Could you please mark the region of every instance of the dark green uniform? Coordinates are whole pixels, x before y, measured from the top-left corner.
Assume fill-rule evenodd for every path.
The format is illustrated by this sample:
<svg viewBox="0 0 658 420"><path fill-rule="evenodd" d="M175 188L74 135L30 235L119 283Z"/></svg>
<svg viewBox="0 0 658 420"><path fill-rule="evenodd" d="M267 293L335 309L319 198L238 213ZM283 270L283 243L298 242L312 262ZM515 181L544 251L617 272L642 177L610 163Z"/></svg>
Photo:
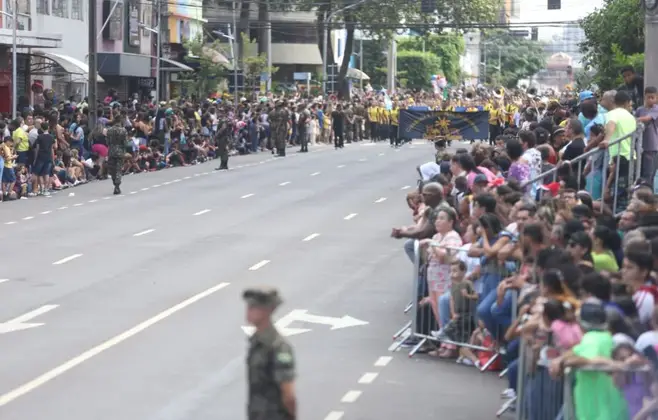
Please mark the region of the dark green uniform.
<svg viewBox="0 0 658 420"><path fill-rule="evenodd" d="M247 357L248 377L248 420L295 420L295 415L288 410L284 404L281 388L284 383L294 382L295 376L295 360L291 346L278 332L271 322L268 327L256 331L251 338ZM265 307L273 311L281 302L276 289L254 288L245 290L243 296L248 305L252 307Z"/></svg>
<svg viewBox="0 0 658 420"><path fill-rule="evenodd" d="M108 172L112 180L114 187L114 194L121 194L120 187L122 180L122 173L124 156L126 148L127 136L127 131L120 125L114 125L107 130L106 136L109 150L108 155Z"/></svg>
<svg viewBox="0 0 658 420"><path fill-rule="evenodd" d="M355 116L354 140L359 141L363 140L364 138L363 126L366 119L366 112L365 108L361 103L357 103L354 110Z"/></svg>
<svg viewBox="0 0 658 420"><path fill-rule="evenodd" d="M345 109L345 135L347 143L351 143L354 139L355 121L355 115L354 111L350 105L347 105Z"/></svg>
<svg viewBox="0 0 658 420"><path fill-rule="evenodd" d="M271 137L274 145L279 156L285 156L286 146L286 141L288 130L289 112L280 104L276 109L270 112L269 116Z"/></svg>
<svg viewBox="0 0 658 420"><path fill-rule="evenodd" d="M268 330L256 332L251 338L247 359L249 388L248 409L248 420L291 420L295 418L284 407L280 388L282 383L294 380L295 376L295 363L291 345L281 337L275 327L271 326Z"/></svg>
<svg viewBox="0 0 658 420"><path fill-rule="evenodd" d="M220 165L216 170L228 170L229 150L229 127L228 123L224 118L218 122L218 132L216 137L217 145L217 155L220 159Z"/></svg>

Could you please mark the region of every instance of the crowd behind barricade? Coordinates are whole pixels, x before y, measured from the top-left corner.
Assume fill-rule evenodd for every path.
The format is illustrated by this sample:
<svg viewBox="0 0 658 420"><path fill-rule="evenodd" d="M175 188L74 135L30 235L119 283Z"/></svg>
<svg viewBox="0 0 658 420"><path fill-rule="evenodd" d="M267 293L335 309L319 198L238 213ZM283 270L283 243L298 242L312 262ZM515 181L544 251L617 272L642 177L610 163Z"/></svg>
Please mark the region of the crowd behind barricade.
<svg viewBox="0 0 658 420"><path fill-rule="evenodd" d="M631 95L624 91L605 92L598 99L591 91L580 92L577 109L571 110L553 102L542 110L527 105L519 109L520 118L509 124L499 124L489 144L477 143L449 154L443 141L436 142L436 160L419 166L419 189L408 194L407 201L412 218L407 226L392 229L393 238L405 239L404 250L415 267L409 311L412 320L396 334L399 346L411 346L410 356L417 352L486 370L502 371L504 403L497 415L512 411L518 419L638 420L658 418L658 198L654 183L658 145L658 89L646 86L643 106L633 109Z"/></svg>

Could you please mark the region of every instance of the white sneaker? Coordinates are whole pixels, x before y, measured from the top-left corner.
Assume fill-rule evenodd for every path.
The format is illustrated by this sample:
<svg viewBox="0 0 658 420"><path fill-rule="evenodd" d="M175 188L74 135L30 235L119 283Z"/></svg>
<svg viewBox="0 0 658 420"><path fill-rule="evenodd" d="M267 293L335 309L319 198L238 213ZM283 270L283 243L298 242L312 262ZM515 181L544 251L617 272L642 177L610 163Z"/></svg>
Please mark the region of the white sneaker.
<svg viewBox="0 0 658 420"><path fill-rule="evenodd" d="M437 339L443 339L447 338L443 330L444 329L441 329L437 331L430 331L430 335Z"/></svg>
<svg viewBox="0 0 658 420"><path fill-rule="evenodd" d="M516 397L516 393L515 393L514 389L509 388L502 391L501 396L501 398L506 399L511 399Z"/></svg>

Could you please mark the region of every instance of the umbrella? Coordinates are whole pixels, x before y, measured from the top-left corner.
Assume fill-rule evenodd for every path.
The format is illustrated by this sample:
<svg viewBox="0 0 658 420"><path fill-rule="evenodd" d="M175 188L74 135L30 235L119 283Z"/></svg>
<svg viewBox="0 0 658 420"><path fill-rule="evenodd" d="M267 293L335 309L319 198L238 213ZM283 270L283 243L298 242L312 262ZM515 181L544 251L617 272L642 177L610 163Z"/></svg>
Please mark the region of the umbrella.
<svg viewBox="0 0 658 420"><path fill-rule="evenodd" d="M347 78L359 80L370 80L370 77L362 71L358 69L354 68L348 68L346 76Z"/></svg>

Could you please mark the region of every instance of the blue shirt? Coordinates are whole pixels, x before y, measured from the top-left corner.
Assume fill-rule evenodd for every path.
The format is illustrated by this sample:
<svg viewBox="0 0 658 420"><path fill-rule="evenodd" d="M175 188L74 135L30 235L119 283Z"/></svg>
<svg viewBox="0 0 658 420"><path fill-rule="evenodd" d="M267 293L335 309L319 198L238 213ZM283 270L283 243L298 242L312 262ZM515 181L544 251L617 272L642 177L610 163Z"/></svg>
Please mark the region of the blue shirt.
<svg viewBox="0 0 658 420"><path fill-rule="evenodd" d="M317 112L319 127L321 129L325 128L324 127L324 114L322 110L318 109Z"/></svg>

